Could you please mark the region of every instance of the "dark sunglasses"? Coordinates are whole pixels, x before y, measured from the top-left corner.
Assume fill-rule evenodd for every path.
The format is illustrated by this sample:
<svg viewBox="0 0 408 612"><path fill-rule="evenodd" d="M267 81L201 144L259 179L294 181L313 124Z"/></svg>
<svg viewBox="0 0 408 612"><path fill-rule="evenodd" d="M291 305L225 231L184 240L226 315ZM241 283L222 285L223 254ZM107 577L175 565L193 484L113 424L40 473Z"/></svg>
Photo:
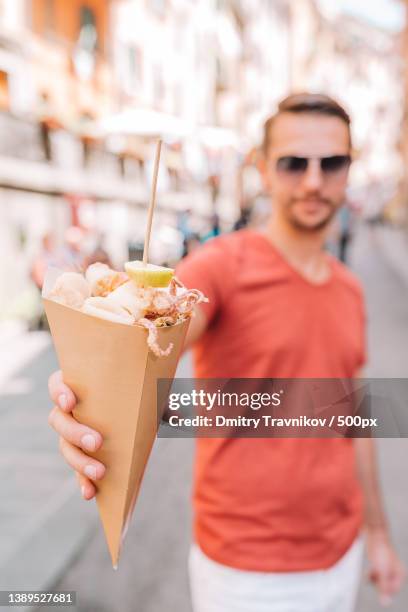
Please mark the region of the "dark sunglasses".
<svg viewBox="0 0 408 612"><path fill-rule="evenodd" d="M277 159L277 169L278 171L290 174L302 174L306 172L311 159L317 159L315 158L311 158L292 156L285 156ZM317 158L320 163L321 171L325 174L334 174L345 170L350 166L352 159L350 155L338 155L334 156Z"/></svg>

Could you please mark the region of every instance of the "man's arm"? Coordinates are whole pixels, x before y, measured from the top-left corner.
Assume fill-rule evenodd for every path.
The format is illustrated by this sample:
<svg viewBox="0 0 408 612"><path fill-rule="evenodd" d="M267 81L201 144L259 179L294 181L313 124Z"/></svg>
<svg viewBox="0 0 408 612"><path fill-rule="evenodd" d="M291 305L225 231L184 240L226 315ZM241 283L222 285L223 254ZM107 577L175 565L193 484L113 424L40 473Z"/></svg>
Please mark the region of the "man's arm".
<svg viewBox="0 0 408 612"><path fill-rule="evenodd" d="M394 595L400 590L405 578L405 568L398 558L391 541L381 493L380 479L378 473L376 445L372 438L355 438L354 443L356 455L356 466L363 494L364 504L364 524L366 532L367 548L367 554L370 565L368 575L371 582L377 587L381 604L386 606L390 604ZM364 378L364 372L362 368L356 373L355 378Z"/></svg>
<svg viewBox="0 0 408 612"><path fill-rule="evenodd" d="M356 454L357 469L363 492L365 507L365 526L369 529L373 529L387 531L387 526L380 490L377 465L375 444L373 439L369 438L354 438Z"/></svg>
<svg viewBox="0 0 408 612"><path fill-rule="evenodd" d="M356 456L356 466L363 493L364 501L364 517L366 529L375 529L387 531L386 520L380 490L375 444L373 438L355 438L354 441ZM355 378L364 378L364 372L362 368L356 373Z"/></svg>
<svg viewBox="0 0 408 612"><path fill-rule="evenodd" d="M364 514L367 542L367 553L370 565L369 572L369 577L378 589L380 601L383 605L390 605L393 596L400 590L405 577L405 570L396 553L391 542L383 505L378 475L376 452L374 440L369 438L357 438L354 440L356 455L357 469L364 497Z"/></svg>
<svg viewBox="0 0 408 612"><path fill-rule="evenodd" d="M208 320L202 309L198 304L194 308L194 313L191 318L184 345L183 351L189 350L199 339L205 331L208 324Z"/></svg>
<svg viewBox="0 0 408 612"><path fill-rule="evenodd" d="M375 444L373 438L355 438L354 441L356 456L357 469L363 493L365 507L364 508L365 514L364 518L367 529L373 529L387 531L387 527L380 489ZM364 378L364 369L359 369L354 378Z"/></svg>

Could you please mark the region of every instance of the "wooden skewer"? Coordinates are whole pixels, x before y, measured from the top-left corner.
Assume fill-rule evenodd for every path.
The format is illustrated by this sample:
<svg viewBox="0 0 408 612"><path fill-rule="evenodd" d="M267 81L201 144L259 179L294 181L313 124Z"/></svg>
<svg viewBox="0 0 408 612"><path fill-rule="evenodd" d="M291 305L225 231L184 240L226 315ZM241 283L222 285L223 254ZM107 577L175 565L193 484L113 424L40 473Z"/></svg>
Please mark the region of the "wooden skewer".
<svg viewBox="0 0 408 612"><path fill-rule="evenodd" d="M157 143L155 160L153 178L151 196L148 214L147 226L144 244L143 259L143 267L147 267L148 260L149 246L150 240L153 215L156 199L157 182L161 150L162 142L160 138Z"/></svg>

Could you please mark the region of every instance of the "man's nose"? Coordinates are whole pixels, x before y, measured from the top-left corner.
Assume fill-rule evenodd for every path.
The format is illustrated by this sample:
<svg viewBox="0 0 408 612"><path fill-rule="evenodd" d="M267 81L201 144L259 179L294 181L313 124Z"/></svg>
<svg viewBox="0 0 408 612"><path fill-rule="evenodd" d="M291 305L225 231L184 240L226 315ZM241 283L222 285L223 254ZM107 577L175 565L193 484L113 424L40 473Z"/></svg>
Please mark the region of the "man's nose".
<svg viewBox="0 0 408 612"><path fill-rule="evenodd" d="M323 183L324 177L321 168L320 159L310 159L308 165L307 169L302 178L302 187L308 191L312 191L320 189Z"/></svg>

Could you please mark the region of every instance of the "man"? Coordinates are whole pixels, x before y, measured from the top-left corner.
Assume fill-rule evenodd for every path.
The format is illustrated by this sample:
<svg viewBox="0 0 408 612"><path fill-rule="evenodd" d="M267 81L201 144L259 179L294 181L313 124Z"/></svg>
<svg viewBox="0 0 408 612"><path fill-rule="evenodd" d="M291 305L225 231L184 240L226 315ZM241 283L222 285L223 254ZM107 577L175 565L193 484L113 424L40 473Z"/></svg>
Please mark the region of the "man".
<svg viewBox="0 0 408 612"><path fill-rule="evenodd" d="M329 223L343 202L351 158L350 120L345 110L329 97L305 94L291 96L280 104L278 112L265 123L263 177L273 203L273 213L265 232L245 230L215 239L180 263L178 275L188 287L199 287L210 299L209 304L200 304L191 323L186 346L194 346L195 376L199 378L349 378L357 376L365 360L363 299L359 283L342 264L326 254L323 248ZM375 584L385 605L401 587L404 570L391 545L378 488L373 442L369 439L197 439L194 496L194 543L190 558L190 575L194 612L351 612L354 608L361 568L363 525L365 529L371 579ZM68 463L78 472L84 498L94 497L93 481L103 477L105 467L82 452L100 447L101 435L75 422L70 413L76 400L57 372L50 380L50 395L59 406L51 410L50 423L61 436L61 451Z"/></svg>

